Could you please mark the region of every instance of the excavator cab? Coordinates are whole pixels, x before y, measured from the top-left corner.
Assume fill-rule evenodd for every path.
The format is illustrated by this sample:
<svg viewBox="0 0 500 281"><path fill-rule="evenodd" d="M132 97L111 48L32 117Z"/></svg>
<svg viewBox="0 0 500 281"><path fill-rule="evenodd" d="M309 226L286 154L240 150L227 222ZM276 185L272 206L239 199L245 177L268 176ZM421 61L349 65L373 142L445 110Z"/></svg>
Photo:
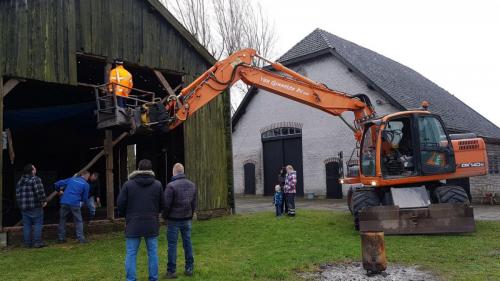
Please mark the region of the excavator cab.
<svg viewBox="0 0 500 281"><path fill-rule="evenodd" d="M465 190L459 186L446 184L446 180L460 177L457 167L454 146L440 117L423 110L419 111L395 113L379 119L366 121L360 148L360 181L362 185L350 191L351 202L348 202L355 218L355 226L362 231L383 231L388 234L462 233L475 231L475 226L472 209ZM475 154L479 161L486 161L480 154ZM474 141L483 141L475 137Z"/></svg>

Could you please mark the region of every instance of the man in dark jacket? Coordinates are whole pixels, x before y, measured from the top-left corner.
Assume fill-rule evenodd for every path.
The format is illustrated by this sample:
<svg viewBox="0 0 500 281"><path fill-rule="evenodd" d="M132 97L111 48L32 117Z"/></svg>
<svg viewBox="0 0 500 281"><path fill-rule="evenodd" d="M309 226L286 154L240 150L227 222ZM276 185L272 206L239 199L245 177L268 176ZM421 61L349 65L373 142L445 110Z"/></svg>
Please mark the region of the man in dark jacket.
<svg viewBox="0 0 500 281"><path fill-rule="evenodd" d="M47 206L45 191L41 179L36 176L36 168L31 164L27 164L23 170L23 174L16 186L16 200L22 214L23 227L24 243L26 247L31 247L40 248L46 246L42 241L42 231L44 214L43 213L43 207ZM34 225L33 242L31 238L31 232L32 227Z"/></svg>
<svg viewBox="0 0 500 281"><path fill-rule="evenodd" d="M126 279L128 281L136 280L136 259L142 236L145 240L148 254L149 281L158 280L158 253L157 255L159 228L159 215L164 207L163 189L161 183L155 179L155 175L152 169L152 164L150 160L144 159L138 163L138 170L130 174L127 182L125 182L120 192L117 203L120 215L124 215L126 220L125 237L126 235L126 259L125 263Z"/></svg>
<svg viewBox="0 0 500 281"><path fill-rule="evenodd" d="M55 190L59 192L61 196L60 203L61 204L60 211L60 217L58 229L58 242L62 243L66 242L66 220L69 213L72 213L77 238L80 243L88 243L84 236L82 215L81 212L81 207L87 202L88 198L89 187L88 180L91 174L87 171L83 171L80 176L68 178L63 180L60 180L55 183Z"/></svg>
<svg viewBox="0 0 500 281"><path fill-rule="evenodd" d="M164 193L165 199L165 206L163 215L167 222L168 259L167 269L167 273L166 277L169 279L176 278L176 264L177 248L178 232L180 231L182 236L184 252L185 252L185 275L190 276L193 274L194 262L191 238L191 223L193 215L196 209L197 195L197 191L195 185L187 179L184 173L184 168L182 164L176 163L173 168L173 176L172 180L167 186Z"/></svg>

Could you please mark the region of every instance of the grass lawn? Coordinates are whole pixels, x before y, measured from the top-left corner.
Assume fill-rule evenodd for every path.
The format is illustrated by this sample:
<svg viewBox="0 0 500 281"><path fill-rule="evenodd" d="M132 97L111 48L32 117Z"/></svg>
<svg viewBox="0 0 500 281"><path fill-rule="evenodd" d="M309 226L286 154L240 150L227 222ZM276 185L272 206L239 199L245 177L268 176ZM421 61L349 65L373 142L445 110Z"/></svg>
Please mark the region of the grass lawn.
<svg viewBox="0 0 500 281"><path fill-rule="evenodd" d="M319 263L360 260L360 241L358 233L353 230L350 214L321 211L299 211L298 217L276 219L270 212L235 216L195 222L193 228L193 241L195 253L195 276L191 278L180 276L179 280L297 280L295 270L314 270ZM444 236L414 236L386 237L386 246L389 263L416 264L434 272L445 280L500 280L500 222L477 222L477 233L470 235ZM0 251L0 280L124 280L124 240L121 232L106 235L90 237L92 242L87 245L80 245L73 242L63 245L54 245L40 250L15 248ZM138 266L138 280L147 280L146 253L142 242ZM160 261L160 275L165 275L166 259L166 240L163 228L159 245ZM183 251L179 248L179 273L183 273Z"/></svg>

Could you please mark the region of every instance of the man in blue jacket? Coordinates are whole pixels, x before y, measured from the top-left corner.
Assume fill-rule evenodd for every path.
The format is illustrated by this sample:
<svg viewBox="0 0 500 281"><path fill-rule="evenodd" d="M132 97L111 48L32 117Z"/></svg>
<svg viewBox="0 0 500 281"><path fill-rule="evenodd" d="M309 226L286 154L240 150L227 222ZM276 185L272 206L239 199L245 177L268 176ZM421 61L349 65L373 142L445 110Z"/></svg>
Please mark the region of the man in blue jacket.
<svg viewBox="0 0 500 281"><path fill-rule="evenodd" d="M55 184L55 188L61 196L60 202L61 206L60 211L60 219L58 229L58 242L62 243L66 242L66 231L65 227L67 215L71 213L73 217L76 231L76 236L80 243L88 243L84 236L81 209L82 205L86 203L88 199L89 189L88 180L91 174L87 171L83 171L80 176L57 181Z"/></svg>

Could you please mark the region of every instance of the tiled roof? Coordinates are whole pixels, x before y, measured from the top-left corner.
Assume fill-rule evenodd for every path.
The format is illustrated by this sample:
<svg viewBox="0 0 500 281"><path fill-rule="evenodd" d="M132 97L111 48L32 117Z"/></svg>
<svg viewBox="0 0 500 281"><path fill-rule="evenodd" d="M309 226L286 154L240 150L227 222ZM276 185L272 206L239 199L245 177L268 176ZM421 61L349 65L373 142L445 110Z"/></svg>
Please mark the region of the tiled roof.
<svg viewBox="0 0 500 281"><path fill-rule="evenodd" d="M339 56L351 67L371 84L399 106L406 109L416 108L420 107L421 102L425 100L431 103L430 111L440 115L449 129L455 131L474 132L481 136L500 139L500 128L445 90L415 71L397 62L375 52L320 29L316 29L277 60L284 64L295 63L304 59L309 59L316 53L326 50L330 50Z"/></svg>

